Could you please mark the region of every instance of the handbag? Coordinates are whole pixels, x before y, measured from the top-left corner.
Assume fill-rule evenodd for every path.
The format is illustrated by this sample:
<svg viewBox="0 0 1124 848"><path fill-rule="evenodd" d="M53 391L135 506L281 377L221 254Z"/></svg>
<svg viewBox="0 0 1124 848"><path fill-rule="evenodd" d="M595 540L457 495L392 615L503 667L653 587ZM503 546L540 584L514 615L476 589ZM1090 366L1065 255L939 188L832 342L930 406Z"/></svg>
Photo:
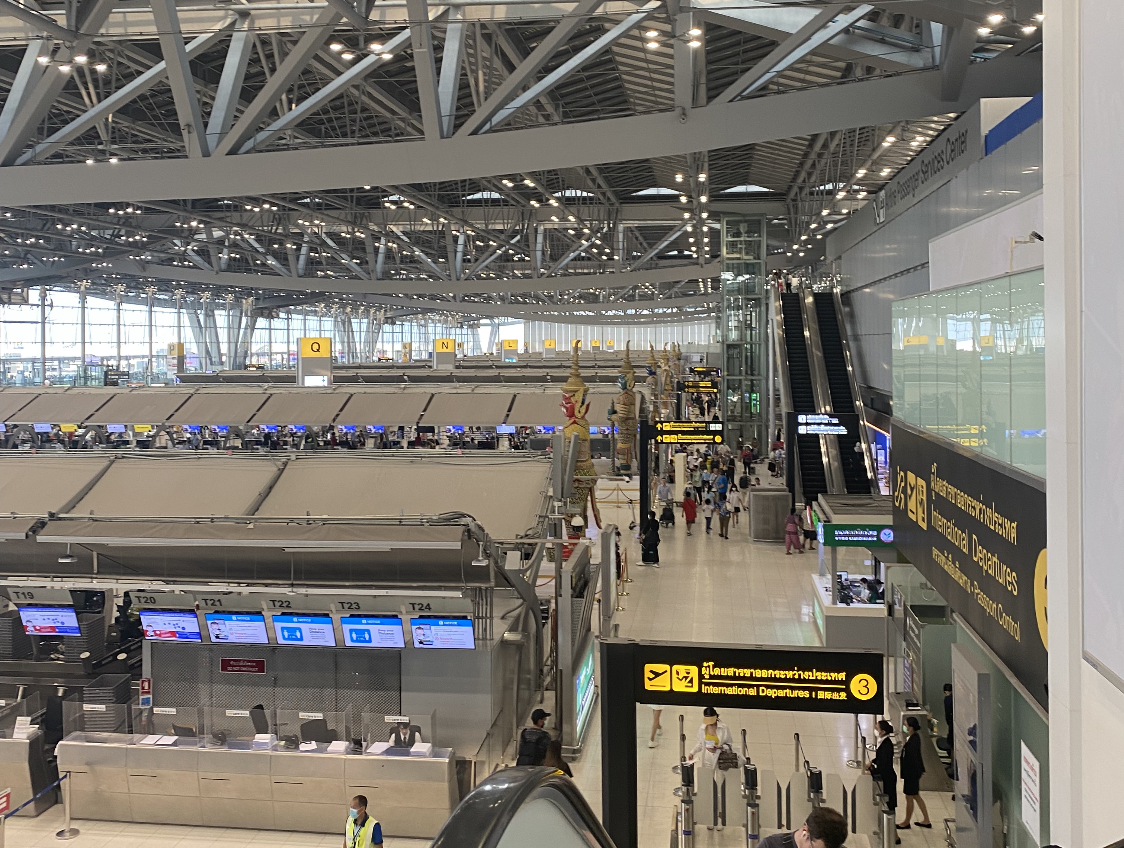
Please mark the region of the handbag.
<svg viewBox="0 0 1124 848"><path fill-rule="evenodd" d="M717 759L716 766L719 770L724 771L739 768L739 762L738 755L731 750L725 748L719 752Z"/></svg>

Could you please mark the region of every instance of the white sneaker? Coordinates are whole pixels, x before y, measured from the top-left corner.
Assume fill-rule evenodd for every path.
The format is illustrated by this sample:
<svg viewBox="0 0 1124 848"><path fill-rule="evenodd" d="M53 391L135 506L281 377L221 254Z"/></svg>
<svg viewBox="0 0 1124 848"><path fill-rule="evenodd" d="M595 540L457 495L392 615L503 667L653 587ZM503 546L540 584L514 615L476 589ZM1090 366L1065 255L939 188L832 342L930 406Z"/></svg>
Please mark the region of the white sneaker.
<svg viewBox="0 0 1124 848"><path fill-rule="evenodd" d="M656 740L650 740L648 746L651 750L651 748L656 748L658 744Z"/></svg>
<svg viewBox="0 0 1124 848"><path fill-rule="evenodd" d="M715 829L715 830L719 831L723 831L724 829L724 825L717 825Z"/></svg>

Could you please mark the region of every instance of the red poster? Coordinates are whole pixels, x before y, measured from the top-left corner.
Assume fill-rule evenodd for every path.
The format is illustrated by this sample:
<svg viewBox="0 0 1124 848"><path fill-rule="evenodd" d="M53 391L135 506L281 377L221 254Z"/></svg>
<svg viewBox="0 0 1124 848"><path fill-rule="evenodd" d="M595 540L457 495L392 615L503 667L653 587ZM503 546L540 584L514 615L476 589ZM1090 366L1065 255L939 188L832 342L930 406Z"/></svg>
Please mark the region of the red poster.
<svg viewBox="0 0 1124 848"><path fill-rule="evenodd" d="M266 663L264 659L235 658L220 658L220 671L226 673L266 674Z"/></svg>

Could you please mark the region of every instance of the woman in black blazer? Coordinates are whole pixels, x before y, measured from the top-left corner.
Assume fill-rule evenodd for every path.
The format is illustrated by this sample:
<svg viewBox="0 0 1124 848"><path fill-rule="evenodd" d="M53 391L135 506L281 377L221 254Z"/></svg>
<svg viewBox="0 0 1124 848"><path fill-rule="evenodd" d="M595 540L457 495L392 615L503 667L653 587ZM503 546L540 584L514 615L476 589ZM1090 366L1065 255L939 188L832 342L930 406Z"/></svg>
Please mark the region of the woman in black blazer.
<svg viewBox="0 0 1124 848"><path fill-rule="evenodd" d="M918 822L918 827L927 828L932 827L925 804L919 793L919 780L925 772L921 747L920 726L918 719L914 716L908 716L905 721L909 731L909 735L903 747L901 755L901 773L903 781L903 790L907 800L905 818L905 823L897 824L897 829L909 829L915 802L923 816L923 821Z"/></svg>
<svg viewBox="0 0 1124 848"><path fill-rule="evenodd" d="M874 778L882 783L886 806L892 812L896 810L897 792L897 775L895 769L895 756L894 745L892 737L893 727L891 723L885 720L880 720L876 726L881 740L877 748L874 759L870 764L868 769ZM900 837L896 837L896 845L901 843Z"/></svg>

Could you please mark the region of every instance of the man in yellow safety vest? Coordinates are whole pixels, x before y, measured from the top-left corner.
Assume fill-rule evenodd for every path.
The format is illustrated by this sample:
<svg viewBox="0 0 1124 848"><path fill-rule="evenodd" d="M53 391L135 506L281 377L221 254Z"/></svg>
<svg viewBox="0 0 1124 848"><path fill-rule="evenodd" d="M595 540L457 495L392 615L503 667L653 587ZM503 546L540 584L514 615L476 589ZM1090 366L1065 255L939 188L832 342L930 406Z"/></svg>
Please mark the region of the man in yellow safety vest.
<svg viewBox="0 0 1124 848"><path fill-rule="evenodd" d="M346 825L344 848L382 848L383 840L381 826L379 822L367 814L367 797L362 795L357 795L351 800L348 819Z"/></svg>

